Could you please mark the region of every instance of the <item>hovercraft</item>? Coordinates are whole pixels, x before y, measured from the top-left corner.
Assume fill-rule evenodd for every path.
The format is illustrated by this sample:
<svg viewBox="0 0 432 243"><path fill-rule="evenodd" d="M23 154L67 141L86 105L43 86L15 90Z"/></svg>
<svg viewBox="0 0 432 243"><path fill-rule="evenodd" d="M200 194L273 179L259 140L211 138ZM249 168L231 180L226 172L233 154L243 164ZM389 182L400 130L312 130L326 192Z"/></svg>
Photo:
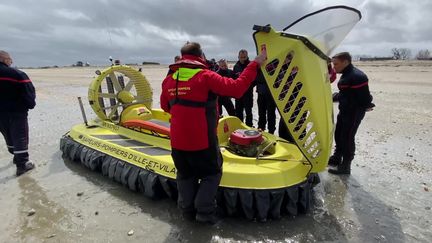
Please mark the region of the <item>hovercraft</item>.
<svg viewBox="0 0 432 243"><path fill-rule="evenodd" d="M283 120L294 141L288 141L271 134L247 126L235 117L224 117L219 120L217 133L223 159L223 174L217 197L218 205L229 215L242 215L248 219L264 221L269 218L276 219L286 214L295 215L306 212L310 208L312 188L319 180L317 173L325 169L331 150L333 134L333 109L327 63L331 52L361 18L359 10L343 6L334 6L317 11L301 18L278 33L270 25L262 26L254 26L253 36L258 54L266 48L268 59L260 68ZM171 157L170 139L170 115L152 105L152 90L148 81L139 71L124 65L114 65L102 71L97 71L98 76L91 82L88 94L89 104L97 115L96 119L76 125L60 139L60 147L64 157L72 161L77 161L94 171L98 171L134 191L138 191L151 198L169 197L175 199L177 195L176 182L176 170Z"/></svg>

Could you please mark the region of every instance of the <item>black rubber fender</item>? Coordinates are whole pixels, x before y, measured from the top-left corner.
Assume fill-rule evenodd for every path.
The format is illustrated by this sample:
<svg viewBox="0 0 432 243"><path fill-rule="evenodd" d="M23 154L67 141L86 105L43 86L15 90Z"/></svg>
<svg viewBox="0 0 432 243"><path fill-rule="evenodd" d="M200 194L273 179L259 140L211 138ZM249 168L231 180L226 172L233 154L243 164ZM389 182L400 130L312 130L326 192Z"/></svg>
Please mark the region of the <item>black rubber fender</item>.
<svg viewBox="0 0 432 243"><path fill-rule="evenodd" d="M270 199L270 192L263 190L256 190L254 196L255 194L255 202L257 214L256 216L258 221L263 222L267 220L269 209L270 211L270 204L271 206Z"/></svg>
<svg viewBox="0 0 432 243"><path fill-rule="evenodd" d="M226 188L228 189L223 190L223 197L225 204L225 208L227 215L231 216L236 214L237 210L237 206L238 190L234 189Z"/></svg>
<svg viewBox="0 0 432 243"><path fill-rule="evenodd" d="M125 163L123 167L123 169L120 177L120 181L122 185L128 187L128 180L130 172L131 172L132 166L127 163Z"/></svg>
<svg viewBox="0 0 432 243"><path fill-rule="evenodd" d="M307 213L308 209L310 208L311 202L310 192L311 190L311 184L309 183L303 183L303 184L299 186L298 203L298 208L299 212L303 213Z"/></svg>
<svg viewBox="0 0 432 243"><path fill-rule="evenodd" d="M145 186L144 195L150 198L157 198L159 194L161 192L158 188L159 181L158 176L157 174L150 172L149 173L145 182Z"/></svg>
<svg viewBox="0 0 432 243"><path fill-rule="evenodd" d="M285 208L289 214L296 216L298 213L298 209L297 205L298 199L298 187L296 186L294 187L286 188L285 191L286 194L285 199L286 199Z"/></svg>
<svg viewBox="0 0 432 243"><path fill-rule="evenodd" d="M177 194L178 194L176 185L173 185L172 180L169 179L165 177L159 176L159 181L161 186L168 197L174 200L178 199L177 198Z"/></svg>
<svg viewBox="0 0 432 243"><path fill-rule="evenodd" d="M145 189L148 175L150 172L146 170L142 169L141 168L138 176L139 184L139 191L141 192L145 192Z"/></svg>
<svg viewBox="0 0 432 243"><path fill-rule="evenodd" d="M85 167L89 168L88 165L88 161L90 157L91 159L91 154L94 153L94 150L90 149L87 149L87 148L82 151L82 155L80 156L81 158L80 157L81 161L81 165L82 163Z"/></svg>
<svg viewBox="0 0 432 243"><path fill-rule="evenodd" d="M254 217L253 198L253 195L251 190L239 190L239 192L240 204L245 217L250 220L252 220Z"/></svg>
<svg viewBox="0 0 432 243"><path fill-rule="evenodd" d="M271 197L270 203L269 216L273 219L277 219L281 218L281 210L284 197L285 191L281 189L274 189L270 191L270 199Z"/></svg>
<svg viewBox="0 0 432 243"><path fill-rule="evenodd" d="M101 170L103 176L108 176L109 169L111 161L111 160L115 159L111 157L108 157L104 159L102 163Z"/></svg>
<svg viewBox="0 0 432 243"><path fill-rule="evenodd" d="M88 164L89 168L93 171L100 171L102 163L105 158L105 154L102 153L96 150L92 158L90 158L90 160Z"/></svg>
<svg viewBox="0 0 432 243"><path fill-rule="evenodd" d="M138 177L140 170L138 167L134 166L132 166L128 178L128 188L132 190L133 191L138 191L139 186L138 185Z"/></svg>
<svg viewBox="0 0 432 243"><path fill-rule="evenodd" d="M90 168L90 161L97 156L95 156L97 152L98 151L93 150L89 150L86 154L84 158L83 164L88 168Z"/></svg>
<svg viewBox="0 0 432 243"><path fill-rule="evenodd" d="M114 158L110 161L110 162L108 170L108 177L113 180L114 180L115 172L115 168L116 170L118 160Z"/></svg>
<svg viewBox="0 0 432 243"><path fill-rule="evenodd" d="M116 166L114 174L114 180L117 182L122 183L121 178L122 172L123 174L123 169L125 164L126 163L120 160L117 160Z"/></svg>
<svg viewBox="0 0 432 243"><path fill-rule="evenodd" d="M79 160L83 165L85 161L85 157L87 156L87 154L90 150L91 149L87 147L83 147L80 152L79 156Z"/></svg>

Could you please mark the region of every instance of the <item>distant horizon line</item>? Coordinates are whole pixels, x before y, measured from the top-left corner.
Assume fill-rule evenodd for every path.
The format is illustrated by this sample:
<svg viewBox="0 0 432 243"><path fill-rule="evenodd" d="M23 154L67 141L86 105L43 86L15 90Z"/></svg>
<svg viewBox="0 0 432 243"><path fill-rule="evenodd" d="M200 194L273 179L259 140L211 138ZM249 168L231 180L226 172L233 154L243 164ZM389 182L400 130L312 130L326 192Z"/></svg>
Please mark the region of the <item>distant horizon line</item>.
<svg viewBox="0 0 432 243"><path fill-rule="evenodd" d="M84 65L82 66L78 66L73 64L71 65L62 65L40 66L13 66L14 68L23 69L40 69L61 68L76 68L97 67L108 67L112 65L107 64L93 64L95 65L90 64L89 66ZM375 58L371 57L373 58L365 58L362 60L359 58L355 60L352 61L355 62L379 62L396 61L401 62L422 61L432 61L432 59L404 59L406 60L398 59L385 59ZM168 64L166 63L149 62L145 64L131 63L122 64L120 65L133 66L152 66L150 65L159 66L167 66L173 64L171 63ZM230 64L236 63L238 61L226 61Z"/></svg>

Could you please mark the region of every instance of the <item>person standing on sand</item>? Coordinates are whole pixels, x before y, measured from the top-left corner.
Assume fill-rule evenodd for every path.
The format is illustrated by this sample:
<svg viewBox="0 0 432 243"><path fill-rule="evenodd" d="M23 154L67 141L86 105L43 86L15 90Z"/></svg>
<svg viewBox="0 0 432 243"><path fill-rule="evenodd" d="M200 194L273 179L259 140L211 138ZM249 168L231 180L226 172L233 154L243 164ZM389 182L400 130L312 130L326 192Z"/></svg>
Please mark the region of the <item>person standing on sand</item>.
<svg viewBox="0 0 432 243"><path fill-rule="evenodd" d="M339 112L337 119L335 133L335 139L336 147L334 153L329 159L328 166L335 166L327 171L333 174L351 174L351 163L354 158L355 152L355 135L360 124L365 115L365 111L371 111L375 105L372 102L373 97L371 96L368 85L368 77L351 63L351 55L347 52L342 52L332 57L332 60L335 71L342 74L338 82L339 93L332 98L339 102Z"/></svg>
<svg viewBox="0 0 432 243"><path fill-rule="evenodd" d="M274 134L276 127L276 104L273 99L272 95L266 83L265 79L263 75L260 71L256 80L256 91L258 95L257 101L258 109L258 128L264 131L267 127L269 133Z"/></svg>
<svg viewBox="0 0 432 243"><path fill-rule="evenodd" d="M222 105L226 110L229 116L235 116L235 110L234 105L232 102L231 97L225 96L219 96L218 98L218 102L219 108L218 106L219 112L219 116L222 116ZM221 58L218 62L219 69L217 71L218 74L224 77L226 77L233 78L233 74L231 69L228 68L228 65L226 60Z"/></svg>
<svg viewBox="0 0 432 243"><path fill-rule="evenodd" d="M28 76L23 72L14 68L10 67L13 62L11 56L7 52L0 50L0 130L5 140L9 152L14 155L13 162L17 166L16 175L17 177L32 169L35 167L33 163L29 161L28 144L29 140L28 127L28 110L34 108L36 104L35 101L36 96L34 87Z"/></svg>
<svg viewBox="0 0 432 243"><path fill-rule="evenodd" d="M245 68L240 76L235 80L231 78L223 77L209 69L201 48L200 44L195 42L188 42L181 49L182 59L169 66L173 73L165 78L162 84L162 92L160 98L161 109L171 114L171 138L172 156L177 172L176 178L178 191L178 205L186 219L194 219L199 222L215 224L220 220L216 212L216 194L222 175L222 158L216 133L218 121L217 106L217 95L236 97L241 97L256 77L257 71L266 58L265 51L259 55Z"/></svg>
<svg viewBox="0 0 432 243"><path fill-rule="evenodd" d="M253 88L256 84L255 80L249 87L243 96L235 100L235 105L236 115L241 121L246 123L246 126L253 127L253 115L252 111L253 105ZM233 69L234 77L238 78L243 71L248 65L250 63L247 50L241 49L238 54L238 62L234 65ZM244 113L246 113L246 117L244 122Z"/></svg>

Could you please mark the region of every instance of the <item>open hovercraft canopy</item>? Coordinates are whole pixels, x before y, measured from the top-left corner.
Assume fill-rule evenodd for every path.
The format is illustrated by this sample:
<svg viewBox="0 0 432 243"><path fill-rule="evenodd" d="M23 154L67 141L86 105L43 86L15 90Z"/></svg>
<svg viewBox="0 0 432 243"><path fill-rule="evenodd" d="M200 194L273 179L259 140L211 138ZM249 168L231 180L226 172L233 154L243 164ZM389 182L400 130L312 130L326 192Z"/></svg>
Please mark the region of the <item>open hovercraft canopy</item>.
<svg viewBox="0 0 432 243"><path fill-rule="evenodd" d="M331 60L328 56L331 52L337 46L360 19L361 15L358 10L344 6L336 6L323 9L304 16L279 32L275 31L270 25L262 26L253 26L256 31L253 35L258 54L266 50L268 59L261 68L264 78L283 120L295 143L312 166L311 172L319 172L324 170L331 152L334 125L333 118L333 106L331 96L331 90L327 62Z"/></svg>
<svg viewBox="0 0 432 243"><path fill-rule="evenodd" d="M352 29L361 19L361 13L356 9L345 6L332 6L309 14L302 17L292 23L282 30L286 33L294 34L304 36L315 41L320 44L321 51L328 56L342 41Z"/></svg>

